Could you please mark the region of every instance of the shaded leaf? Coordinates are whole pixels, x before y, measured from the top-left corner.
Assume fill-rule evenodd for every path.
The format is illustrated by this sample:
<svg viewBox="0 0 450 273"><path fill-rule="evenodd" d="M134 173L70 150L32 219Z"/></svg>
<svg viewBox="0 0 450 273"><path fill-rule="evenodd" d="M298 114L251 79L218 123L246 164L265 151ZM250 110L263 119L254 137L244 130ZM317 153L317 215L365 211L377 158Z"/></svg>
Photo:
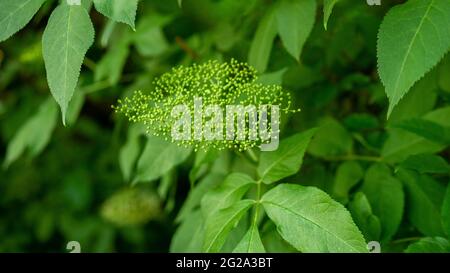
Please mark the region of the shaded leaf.
<svg viewBox="0 0 450 273"><path fill-rule="evenodd" d="M408 215L411 222L422 234L429 236L443 236L444 233L441 220L441 209L445 191L444 187L430 177L425 175L420 175L416 172L400 168L397 173L399 178L401 179L405 186L407 194Z"/></svg>
<svg viewBox="0 0 450 273"><path fill-rule="evenodd" d="M448 237L449 235L450 237L450 186L447 186L446 194L445 195L441 210L442 219L442 223L444 230Z"/></svg>
<svg viewBox="0 0 450 273"><path fill-rule="evenodd" d="M381 241L389 241L397 231L400 225L402 219L404 206L404 194L402 184L399 180L392 176L390 169L385 164L373 164L368 170L365 176L363 185L361 189L362 191L367 197L370 203L374 213L380 220L382 230L381 233Z"/></svg>
<svg viewBox="0 0 450 273"><path fill-rule="evenodd" d="M103 57L97 65L95 69L94 78L95 81L99 81L105 79L112 85L116 85L119 81L122 75L121 75L129 53L128 42L113 45L109 50Z"/></svg>
<svg viewBox="0 0 450 273"><path fill-rule="evenodd" d="M298 61L300 60L300 56L303 46L309 35L313 27L316 15L316 0L282 0L276 8L276 18L278 31L284 46L290 55Z"/></svg>
<svg viewBox="0 0 450 273"><path fill-rule="evenodd" d="M138 0L93 0L96 10L111 19L118 22L126 23L134 29L135 27L135 22L136 12L138 4Z"/></svg>
<svg viewBox="0 0 450 273"><path fill-rule="evenodd" d="M399 162L404 160L411 155L423 153L433 153L441 151L446 145L436 143L425 139L424 138L397 128L389 128L389 136L384 145L381 154L384 159L389 162ZM430 112L422 117L427 120L435 122L443 126L450 126L450 107L444 107Z"/></svg>
<svg viewBox="0 0 450 273"><path fill-rule="evenodd" d="M174 143L165 140L159 137L149 136L145 148L140 157L137 164L136 174L133 180L133 183L142 182L149 182L159 178L176 166L182 163L189 156L191 152L190 148L181 147Z"/></svg>
<svg viewBox="0 0 450 273"><path fill-rule="evenodd" d="M205 238L203 248L204 252L218 252L224 244L229 233L247 211L256 201L250 200L242 200L238 202L227 208L220 210L207 220L205 224Z"/></svg>
<svg viewBox="0 0 450 273"><path fill-rule="evenodd" d="M281 85L283 81L283 77L287 70L287 68L284 68L277 71L263 74L258 77L257 82L263 84L272 84Z"/></svg>
<svg viewBox="0 0 450 273"><path fill-rule="evenodd" d="M334 5L340 0L324 0L323 12L324 14L324 20L323 25L324 23L324 28L327 29L328 21L334 7Z"/></svg>
<svg viewBox="0 0 450 273"><path fill-rule="evenodd" d="M348 199L348 195L350 190L364 177L364 172L359 163L352 161L348 161L341 164L337 169L333 186L333 197L337 200L346 203Z"/></svg>
<svg viewBox="0 0 450 273"><path fill-rule="evenodd" d="M165 52L169 48L169 44L162 30L162 28L170 22L171 22L172 18L171 16L164 16L156 14L151 14L153 15L145 17L138 21L137 27L136 31L133 36L133 41L135 46L139 53L143 56L150 57L157 56Z"/></svg>
<svg viewBox="0 0 450 273"><path fill-rule="evenodd" d="M191 212L198 206L199 206L204 195L209 191L214 188L222 182L224 178L224 175L219 173L211 172L197 184L192 188L182 206L177 216L175 221L178 222L183 221L189 214Z"/></svg>
<svg viewBox="0 0 450 273"><path fill-rule="evenodd" d="M131 126L128 131L127 141L121 148L119 152L119 165L123 175L125 181L130 181L133 172L138 158L141 151L140 137L143 132L139 126Z"/></svg>
<svg viewBox="0 0 450 273"><path fill-rule="evenodd" d="M262 243L257 226L253 224L241 241L236 247L233 251L233 253L264 253L266 252Z"/></svg>
<svg viewBox="0 0 450 273"><path fill-rule="evenodd" d="M206 219L217 212L219 210L230 206L240 200L243 196L249 189L251 185L257 183L252 178L245 174L239 173L232 173L226 177L224 181L220 185L220 186L213 190L208 192L202 199L201 202L202 212Z"/></svg>
<svg viewBox="0 0 450 273"><path fill-rule="evenodd" d="M450 165L441 157L437 155L429 154L416 154L418 155L413 155L409 157L401 163L401 167L417 171L420 173L442 173L442 174L450 172Z"/></svg>
<svg viewBox="0 0 450 273"><path fill-rule="evenodd" d="M43 150L50 140L53 131L56 124L57 116L57 107L53 100L49 98L40 106L36 114L28 119L20 128L9 143L7 149L5 161L3 163L3 167L6 168L23 154L27 150L30 152L31 156L36 156Z"/></svg>
<svg viewBox="0 0 450 273"><path fill-rule="evenodd" d="M308 148L308 152L313 155L319 157L324 157L350 154L353 148L353 142L352 137L348 131L337 121L331 118L325 118L322 122L310 144Z"/></svg>
<svg viewBox="0 0 450 273"><path fill-rule="evenodd" d="M394 125L394 127L400 128L409 132L413 133L431 141L439 143L446 145L450 145L450 126L443 126L435 122L425 119L415 118L411 119L405 120Z"/></svg>
<svg viewBox="0 0 450 273"><path fill-rule="evenodd" d="M409 245L407 249L404 251L407 253L446 253L450 252L450 244L447 239L440 237L426 237L428 238L423 238L416 242Z"/></svg>
<svg viewBox="0 0 450 273"><path fill-rule="evenodd" d="M248 57L248 63L252 66L256 68L259 73L263 73L266 69L269 61L270 55L272 48L273 42L277 34L277 29L276 20L273 9L270 9L261 20L259 24L254 37L251 44Z"/></svg>
<svg viewBox="0 0 450 273"><path fill-rule="evenodd" d="M186 253L201 252L202 248L204 233L204 228L203 226L204 222L202 218L202 214L200 210L195 210L189 214L186 218L177 229L175 233L172 238L170 246L170 252L181 253Z"/></svg>
<svg viewBox="0 0 450 273"><path fill-rule="evenodd" d="M349 209L355 222L360 229L364 236L367 241L378 241L380 237L381 231L381 226L379 218L373 214L372 209L368 200L366 196L361 192L357 192L354 196L353 200L349 204Z"/></svg>
<svg viewBox="0 0 450 273"><path fill-rule="evenodd" d="M219 154L218 150L210 148L206 150L202 149L196 152L194 164L191 169L189 173L189 179L191 183L193 183L204 173L207 168L207 164L208 165L213 162L217 158Z"/></svg>

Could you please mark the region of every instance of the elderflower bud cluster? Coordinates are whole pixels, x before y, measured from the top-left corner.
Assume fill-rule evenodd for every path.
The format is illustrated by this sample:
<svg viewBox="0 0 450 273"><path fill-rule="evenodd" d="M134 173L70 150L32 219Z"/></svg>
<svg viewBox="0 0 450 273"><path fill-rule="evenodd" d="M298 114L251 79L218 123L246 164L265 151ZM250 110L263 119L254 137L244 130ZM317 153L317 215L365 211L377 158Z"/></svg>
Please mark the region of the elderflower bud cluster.
<svg viewBox="0 0 450 273"><path fill-rule="evenodd" d="M274 140L278 141L280 114L300 111L291 108L291 95L280 86L276 85L265 85L258 83L256 70L247 64L233 59L229 62L208 61L202 64L194 64L188 67L182 66L174 68L169 72L156 79L154 83L154 90L149 93L137 91L130 97L118 101L118 105L113 107L117 113L122 113L132 122L143 123L147 129L147 133L162 137L183 146L192 147L196 150L209 147L220 149L233 148L242 151Z"/></svg>

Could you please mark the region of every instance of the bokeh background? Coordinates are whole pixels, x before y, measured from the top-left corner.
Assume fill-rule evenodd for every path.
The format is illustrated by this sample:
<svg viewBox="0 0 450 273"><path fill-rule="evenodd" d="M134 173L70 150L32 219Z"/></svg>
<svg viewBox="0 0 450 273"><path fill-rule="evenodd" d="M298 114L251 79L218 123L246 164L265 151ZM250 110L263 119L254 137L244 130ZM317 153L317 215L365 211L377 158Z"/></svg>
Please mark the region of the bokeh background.
<svg viewBox="0 0 450 273"><path fill-rule="evenodd" d="M119 98L129 95L135 90L151 90L153 79L177 65L187 65L212 59L247 61L256 28L265 13L276 1L266 0L183 0L181 9L176 0L143 0L139 2L136 32L124 24L113 23L91 8L90 14L96 31L95 45L87 52L76 93L70 104L67 127L62 126L59 110L42 114L42 105L53 102L48 88L41 50L41 38L51 10L58 4L56 0L48 0L26 28L0 45L0 151L2 167L0 171L0 252L68 252L65 245L70 241L79 241L83 252L168 252L177 225L175 219L191 187L188 177L195 159L194 153L182 164L160 179L132 187L126 173L129 149L123 153L131 129L127 120L115 114L111 107ZM363 171L386 152L385 142L392 136L386 128L389 122L422 115L448 103L450 92L440 71L448 68L449 58L421 82L395 110L390 120L386 121L387 99L377 73L376 44L378 27L387 10L393 5L404 1L384 1L382 6L368 6L365 1L342 1L336 6L326 31L323 26L320 0L316 21L298 62L287 53L278 37L274 39L268 66L261 76L266 83L281 84L293 94L295 106L302 109L301 113L292 116L281 134L287 136L323 124L327 124L312 144L299 174L288 180L307 185L314 185L332 193L339 166L346 161L356 162ZM389 248L394 251L402 249L421 234L406 218ZM391 164L421 151L414 148L392 154ZM269 250L290 250L268 235L263 239ZM243 168L239 157L229 152L229 170ZM20 146L16 155L7 159L8 144ZM342 195L336 192L334 197L346 204L349 198L347 190ZM444 174L435 179L444 187L449 178ZM145 137L141 137L137 145L137 153L143 149ZM438 149L441 157L448 158L448 150ZM358 159L356 155L368 157Z"/></svg>

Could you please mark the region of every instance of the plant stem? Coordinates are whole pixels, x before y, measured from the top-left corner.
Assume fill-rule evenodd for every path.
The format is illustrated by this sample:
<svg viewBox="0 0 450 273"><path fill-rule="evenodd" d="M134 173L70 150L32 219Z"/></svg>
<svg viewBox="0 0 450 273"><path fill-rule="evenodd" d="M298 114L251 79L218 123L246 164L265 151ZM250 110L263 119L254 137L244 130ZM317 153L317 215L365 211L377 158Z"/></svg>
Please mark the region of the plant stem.
<svg viewBox="0 0 450 273"><path fill-rule="evenodd" d="M258 217L259 215L259 211L261 195L261 185L262 181L261 179L257 181L257 190L256 205L253 217L252 226L254 225L255 227L257 224Z"/></svg>
<svg viewBox="0 0 450 273"><path fill-rule="evenodd" d="M370 151L377 153L380 151L370 145L360 134L356 133L354 133L353 136L354 139L359 142L362 146Z"/></svg>
<svg viewBox="0 0 450 273"><path fill-rule="evenodd" d="M252 161L256 163L257 161L258 163L258 158L252 149L248 149L247 152L247 153L252 160Z"/></svg>
<svg viewBox="0 0 450 273"><path fill-rule="evenodd" d="M95 71L96 67L96 63L92 60L87 57L85 57L83 61L83 64L87 67L92 71Z"/></svg>
<svg viewBox="0 0 450 273"><path fill-rule="evenodd" d="M85 94L93 93L110 87L113 85L107 80L102 81L96 82L94 83L81 88L83 89Z"/></svg>

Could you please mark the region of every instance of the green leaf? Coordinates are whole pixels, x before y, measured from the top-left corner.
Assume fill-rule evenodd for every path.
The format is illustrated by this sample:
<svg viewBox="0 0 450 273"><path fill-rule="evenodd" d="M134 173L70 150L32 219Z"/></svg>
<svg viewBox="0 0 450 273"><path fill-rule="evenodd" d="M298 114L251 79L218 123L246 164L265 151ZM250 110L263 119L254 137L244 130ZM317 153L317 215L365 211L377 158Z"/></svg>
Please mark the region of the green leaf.
<svg viewBox="0 0 450 273"><path fill-rule="evenodd" d="M430 154L419 154L415 155L409 156L406 160L402 162L400 166L406 169L409 169L417 171L420 173L430 173L445 174L450 172L450 165L441 157L436 155Z"/></svg>
<svg viewBox="0 0 450 273"><path fill-rule="evenodd" d="M255 200L242 200L238 202L227 208L219 210L219 211L206 220L205 237L203 248L204 252L219 252L221 248L225 242L227 237L229 233L251 206L255 204Z"/></svg>
<svg viewBox="0 0 450 273"><path fill-rule="evenodd" d="M174 143L165 140L159 137L149 136L145 148L140 157L137 164L136 175L133 180L133 183L142 182L149 182L159 178L176 166L182 163L189 156L191 152L190 148L181 147Z"/></svg>
<svg viewBox="0 0 450 273"><path fill-rule="evenodd" d="M356 131L364 130L375 129L379 127L379 123L376 117L368 114L362 113L354 113L356 114L352 114L345 118L344 123L344 124L349 130Z"/></svg>
<svg viewBox="0 0 450 273"><path fill-rule="evenodd" d="M78 79L85 54L94 42L94 28L87 12L83 6L61 4L52 12L42 38L43 48L43 56L47 73L47 77L51 93L61 108L63 123L65 124L67 108L77 85Z"/></svg>
<svg viewBox="0 0 450 273"><path fill-rule="evenodd" d="M216 149L210 148L208 149L202 149L196 152L194 164L191 169L189 173L189 179L191 183L194 183L200 176L206 172L207 168L207 166L213 162L215 160L216 160L219 155L219 151Z"/></svg>
<svg viewBox="0 0 450 273"><path fill-rule="evenodd" d="M139 126L131 126L128 131L127 141L126 142L119 152L119 165L125 180L126 181L130 181L134 169L138 158L141 151L140 137L143 132Z"/></svg>
<svg viewBox="0 0 450 273"><path fill-rule="evenodd" d="M151 57L157 56L165 52L169 48L169 44L163 32L162 28L173 20L173 16L166 16L155 14L151 14L149 17L145 17L138 21L137 29L133 36L133 41L138 51L142 56Z"/></svg>
<svg viewBox="0 0 450 273"><path fill-rule="evenodd" d="M448 185L442 206L441 211L442 219L442 223L445 233L446 231L447 236L450 236L450 185Z"/></svg>
<svg viewBox="0 0 450 273"><path fill-rule="evenodd" d="M49 98L40 106L36 114L32 116L22 125L8 145L5 160L2 167L6 168L23 154L27 148L31 155L32 156L36 156L43 150L50 140L53 131L56 124L57 116L57 107L53 100Z"/></svg>
<svg viewBox="0 0 450 273"><path fill-rule="evenodd" d="M182 221L187 218L190 212L191 212L200 204L203 197L207 192L214 188L221 183L224 179L224 175L212 172L211 172L200 181L194 188L192 188L187 197L177 216L175 221L178 222Z"/></svg>
<svg viewBox="0 0 450 273"><path fill-rule="evenodd" d="M308 152L313 155L317 157L326 157L331 156L346 155L351 153L353 148L353 142L352 137L348 131L338 122L332 118L326 118L320 122L321 124L310 144L308 148Z"/></svg>
<svg viewBox="0 0 450 273"><path fill-rule="evenodd" d="M442 63L442 64L438 72L438 81L439 87L443 90L448 93L450 93L450 76L449 78L450 72L450 56L447 56Z"/></svg>
<svg viewBox="0 0 450 273"><path fill-rule="evenodd" d="M401 182L391 175L391 171L386 165L377 163L371 166L366 173L363 185L361 190L367 197L370 203L374 213L380 220L382 229L381 234L381 241L389 241L397 231L400 225L402 219L404 206L404 194Z"/></svg>
<svg viewBox="0 0 450 273"><path fill-rule="evenodd" d="M402 129L420 136L434 142L440 143L446 145L450 144L450 126L443 126L435 122L424 119L418 118L412 118L414 119L405 120L398 123L393 126Z"/></svg>
<svg viewBox="0 0 450 273"><path fill-rule="evenodd" d="M7 39L23 28L32 18L46 0L0 0L0 25L2 26L0 30L0 42L1 42Z"/></svg>
<svg viewBox="0 0 450 273"><path fill-rule="evenodd" d="M258 83L269 85L273 84L274 85L282 85L283 81L283 77L286 72L289 69L285 67L277 71L263 74L258 77L257 80Z"/></svg>
<svg viewBox="0 0 450 273"><path fill-rule="evenodd" d="M201 252L202 248L203 241L204 235L204 231L202 214L200 210L195 210L189 214L186 218L177 229L172 239L170 247L170 252L181 253L186 253Z"/></svg>
<svg viewBox="0 0 450 273"><path fill-rule="evenodd" d="M264 225L261 232L261 239L265 249L269 253L294 253L299 252L281 237L276 228L276 225L271 221L267 221Z"/></svg>
<svg viewBox="0 0 450 273"><path fill-rule="evenodd" d="M310 34L314 24L316 15L316 0L282 0L276 8L276 19L279 34L284 46L290 55L298 61L300 60L300 55L304 44Z"/></svg>
<svg viewBox="0 0 450 273"><path fill-rule="evenodd" d="M232 173L226 177L222 184L217 188L209 192L205 195L201 201L202 212L206 219L210 216L214 214L219 210L230 206L240 200L243 196L249 189L251 185L257 183L252 178L245 174L239 173Z"/></svg>
<svg viewBox="0 0 450 273"><path fill-rule="evenodd" d="M399 168L397 173L399 178L403 181L406 189L407 195L408 216L411 223L423 234L429 236L443 236L444 233L441 221L441 210L443 199L444 199L445 189L442 185L428 176L424 175L420 175L416 172Z"/></svg>
<svg viewBox="0 0 450 273"><path fill-rule="evenodd" d="M119 81L125 64L129 53L129 46L127 42L121 42L123 43L114 44L102 58L99 62L95 68L94 79L96 81L100 81L106 78L111 85L116 85Z"/></svg>
<svg viewBox="0 0 450 273"><path fill-rule="evenodd" d="M364 172L359 163L352 161L348 161L343 163L338 167L335 178L333 186L333 196L336 200L341 201L345 204L348 200L348 196L349 192L364 176Z"/></svg>
<svg viewBox="0 0 450 273"><path fill-rule="evenodd" d="M248 63L255 68L259 73L263 73L266 69L269 61L270 55L272 48L273 42L277 34L277 29L276 20L273 9L270 9L261 20L259 24L254 37L251 44L248 57Z"/></svg>
<svg viewBox="0 0 450 273"><path fill-rule="evenodd" d="M409 132L396 128L391 128L388 130L389 136L384 145L381 152L382 156L386 161L394 163L403 161L404 160L411 155L423 153L434 153L440 151L447 146L438 143L432 142ZM422 117L427 120L435 122L443 126L450 126L450 107L444 107L430 112Z"/></svg>
<svg viewBox="0 0 450 273"><path fill-rule="evenodd" d="M178 185L173 183L176 183L178 177L177 176L176 170L172 170L167 173L161 177L161 180L157 188L157 192L160 198L167 201L166 203L165 210L170 212L173 207L175 201L174 198L174 194L176 190L177 186Z"/></svg>
<svg viewBox="0 0 450 273"><path fill-rule="evenodd" d="M379 75L386 89L386 93L389 99L389 105L388 116L400 100L417 81L426 73L433 68L450 48L450 0L410 0L403 4L394 7L388 12L380 26L378 44L378 59Z"/></svg>
<svg viewBox="0 0 450 273"><path fill-rule="evenodd" d="M260 237L257 225L252 225L251 227L243 238L233 251L233 253L264 253L266 252Z"/></svg>
<svg viewBox="0 0 450 273"><path fill-rule="evenodd" d="M334 7L334 5L340 0L324 0L323 12L324 14L324 20L323 22L325 30L327 30L327 27L328 21Z"/></svg>
<svg viewBox="0 0 450 273"><path fill-rule="evenodd" d="M368 200L366 196L361 192L357 192L354 196L353 200L349 204L349 209L355 222L360 229L367 241L378 241L380 237L381 231L381 226L379 218L373 214L372 209Z"/></svg>
<svg viewBox="0 0 450 273"><path fill-rule="evenodd" d="M120 22L127 24L133 28L134 31L135 27L135 20L138 3L138 0L94 0L94 4L97 11L98 11L107 17L115 21Z"/></svg>
<svg viewBox="0 0 450 273"><path fill-rule="evenodd" d="M220 252L225 253L231 253L237 246L250 228L249 221L249 217L243 217L234 227L230 232L227 237L225 242L221 248Z"/></svg>
<svg viewBox="0 0 450 273"><path fill-rule="evenodd" d="M80 90L75 92L75 93L68 106L67 111L66 117L68 126L71 126L75 124L79 116L85 101L85 94L81 87Z"/></svg>
<svg viewBox="0 0 450 273"><path fill-rule="evenodd" d="M444 238L440 237L425 237L427 238L423 238L416 242L409 245L407 249L404 251L407 253L446 253L450 252L450 244L448 240Z"/></svg>
<svg viewBox="0 0 450 273"><path fill-rule="evenodd" d="M388 124L393 124L400 121L413 118L422 116L433 110L434 106L436 105L437 97L438 97L437 74L434 69L431 72L425 75L425 77L418 81L398 104L394 109L389 117Z"/></svg>
<svg viewBox="0 0 450 273"><path fill-rule="evenodd" d="M259 176L264 183L272 183L298 172L302 163L305 151L310 141L316 130L312 129L305 132L297 134L286 139L281 142L277 150L269 152L262 152L257 170Z"/></svg>
<svg viewBox="0 0 450 273"><path fill-rule="evenodd" d="M279 232L282 237L300 251L305 252L367 252L366 244L362 235L354 223L349 213L342 205L335 201L325 193L314 187L304 187L299 185L289 184L281 184L272 189L265 194L262 199L262 203L268 215L276 224Z"/></svg>

